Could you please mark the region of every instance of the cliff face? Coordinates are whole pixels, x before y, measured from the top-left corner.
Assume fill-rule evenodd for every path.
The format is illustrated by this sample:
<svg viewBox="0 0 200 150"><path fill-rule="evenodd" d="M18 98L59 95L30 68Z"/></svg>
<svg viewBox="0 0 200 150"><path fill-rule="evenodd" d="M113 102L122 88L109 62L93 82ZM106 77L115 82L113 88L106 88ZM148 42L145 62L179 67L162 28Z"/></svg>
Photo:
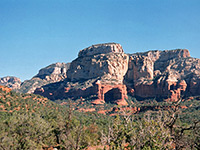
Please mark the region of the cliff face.
<svg viewBox="0 0 200 150"><path fill-rule="evenodd" d="M97 100L93 103L103 103L111 98L110 102L126 105L125 97L127 97L126 91L126 87L123 83L124 76L128 68L128 62L129 58L128 55L124 54L122 47L118 44L110 43L105 44L95 45L80 51L79 57L72 62L68 71L67 72L67 78L65 81L52 85L43 86L43 87L36 90L35 93L47 96L51 99L55 99L60 98L66 98L71 97L69 98L86 97L92 95L97 95ZM55 88L51 89L53 85Z"/></svg>
<svg viewBox="0 0 200 150"><path fill-rule="evenodd" d="M44 68L40 69L38 74L31 79L29 80L25 80L21 85L20 89L16 90L19 92L28 93L32 93L36 90L35 89L45 85L48 84L61 81L67 78L67 73L66 75L68 69L70 65L71 64L59 63L54 63L56 64L52 64Z"/></svg>
<svg viewBox="0 0 200 150"><path fill-rule="evenodd" d="M130 55L129 68L125 77L125 82L131 92L132 90L132 95L142 98L150 98L148 97L156 98L154 97L163 98L168 98L175 101L182 95L190 95L191 88L187 87L190 81L190 77L187 76L196 70L198 75L199 74L197 65L199 67L198 59L190 58L189 50L181 49L166 51L151 51L144 53L138 53ZM197 69L192 70L194 63ZM194 95L198 95L198 91L197 93Z"/></svg>
<svg viewBox="0 0 200 150"><path fill-rule="evenodd" d="M102 104L106 102L116 103L122 105L127 105L126 99L128 93L133 96L144 99L147 98L167 99L171 101L177 101L182 96L195 96L200 95L200 59L191 58L188 50L182 49L159 51L150 51L142 53L125 54L120 44L112 43L102 44L94 45L80 51L77 58L71 64L66 74L66 78L57 82L40 87L35 90L35 94L40 94L53 100L56 99L70 98L87 97L92 95L94 99L93 104Z"/></svg>
<svg viewBox="0 0 200 150"><path fill-rule="evenodd" d="M34 77L37 77L41 79L44 79L48 81L53 80L51 81L55 82L59 81L67 77L67 75L66 74L68 69L70 65L68 62L68 64L64 63L54 63L56 64L52 64L44 68L40 69L38 74Z"/></svg>
<svg viewBox="0 0 200 150"><path fill-rule="evenodd" d="M72 82L77 81L83 81L91 79L99 78L103 83L109 83L118 84L123 82L123 76L125 75L128 68L128 55L127 55L123 53L109 53L107 54L100 54L88 56L87 55L83 57L78 57L76 60L72 61L71 65L67 73L68 79L72 81Z"/></svg>

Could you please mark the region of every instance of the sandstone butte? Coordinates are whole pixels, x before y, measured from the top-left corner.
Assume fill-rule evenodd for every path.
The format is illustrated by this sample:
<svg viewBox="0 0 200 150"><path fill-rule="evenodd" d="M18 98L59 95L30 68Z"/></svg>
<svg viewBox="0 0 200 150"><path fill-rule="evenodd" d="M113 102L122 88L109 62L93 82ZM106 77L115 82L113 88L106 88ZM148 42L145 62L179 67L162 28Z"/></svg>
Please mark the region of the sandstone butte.
<svg viewBox="0 0 200 150"><path fill-rule="evenodd" d="M190 57L190 52L186 49L181 49L158 51L160 50L153 50L141 53L125 54L121 45L116 43L107 43L101 44L93 45L80 51L77 58L67 65L63 63L54 64L40 70L39 74L35 76L31 79L21 84L21 89L30 88L29 92L42 95L52 100L59 99L92 97L92 104L102 104L106 102L115 103L119 105L127 105L126 99L128 94L138 98L138 99L155 98L158 100L166 99L170 101L176 101L181 97L200 96L200 59Z"/></svg>
<svg viewBox="0 0 200 150"><path fill-rule="evenodd" d="M121 45L114 43L107 43L105 44L101 44L93 45L80 51L77 58L71 62L69 69L67 71L67 78L63 81L45 85L35 90L35 94L40 94L51 99L74 98L95 96L97 98L92 101L93 104L102 104L106 102L115 103L121 105L127 105L126 99L127 93L140 99L150 98L165 99L172 101L176 101L181 97L197 96L200 95L200 59L190 57L190 52L186 49L167 50L161 51L157 50L149 51L143 53L125 54Z"/></svg>

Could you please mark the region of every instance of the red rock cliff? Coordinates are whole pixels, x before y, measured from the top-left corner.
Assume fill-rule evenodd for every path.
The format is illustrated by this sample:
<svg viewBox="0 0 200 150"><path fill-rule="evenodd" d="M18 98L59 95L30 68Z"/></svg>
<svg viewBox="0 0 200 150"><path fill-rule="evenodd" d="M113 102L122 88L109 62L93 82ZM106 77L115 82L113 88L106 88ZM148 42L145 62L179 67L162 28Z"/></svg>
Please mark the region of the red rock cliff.
<svg viewBox="0 0 200 150"><path fill-rule="evenodd" d="M99 104L107 102L111 102L123 105L127 105L126 99L127 97L127 92L133 96L141 98L149 98L168 99L171 101L175 101L182 96L193 96L200 95L200 59L191 58L188 50L184 49L157 51L149 51L144 53L124 54L121 45L114 43L109 43L105 44L100 44L92 46L80 51L79 57L72 62L67 72L67 78L63 81L43 86L40 88L36 89L35 93L43 95L53 99L87 97L93 95L95 95L97 99L93 101L93 104Z"/></svg>
<svg viewBox="0 0 200 150"><path fill-rule="evenodd" d="M167 98L172 101L175 101L182 96L200 95L199 89L200 87L199 81L200 81L200 59L191 58L188 50L184 49L176 49L178 50L164 51L151 51L144 53L138 53L130 55L128 71L125 77L125 82L131 94L138 97L143 98L149 98L149 97L153 98L157 97L158 98Z"/></svg>
<svg viewBox="0 0 200 150"><path fill-rule="evenodd" d="M41 87L36 90L35 93L43 95L48 97L52 99L62 98L66 98L71 97L69 98L87 97L92 95L96 95L97 99L94 103L102 103L107 102L116 103L120 105L127 105L125 98L127 98L127 92L126 87L123 83L125 73L126 74L128 67L128 59L129 59L128 55L124 54L121 44L111 43L107 43L103 44L94 45L90 47L80 51L79 57L72 62L68 71L67 72L67 79L61 83L57 83Z"/></svg>

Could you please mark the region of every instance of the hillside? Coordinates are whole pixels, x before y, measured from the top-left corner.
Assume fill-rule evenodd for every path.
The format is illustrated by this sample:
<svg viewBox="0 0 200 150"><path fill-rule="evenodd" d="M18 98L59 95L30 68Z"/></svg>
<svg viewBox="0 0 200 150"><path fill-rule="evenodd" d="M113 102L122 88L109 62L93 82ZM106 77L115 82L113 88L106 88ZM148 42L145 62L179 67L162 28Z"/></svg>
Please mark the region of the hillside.
<svg viewBox="0 0 200 150"><path fill-rule="evenodd" d="M75 147L80 145L84 148L90 145L95 145L99 144L98 139L97 133L93 132L92 128L98 129L99 131L106 126L108 122L107 120L111 120L110 118L105 116L92 114L84 114L73 111L75 108L63 106L55 103L51 101L46 98L39 95L29 94L23 94L17 93L6 87L0 86L0 147L1 150L8 149L12 150L19 149L27 149L31 150L40 149L49 150L54 148L61 149L75 149ZM82 133L81 137L77 137L76 133L81 131ZM76 143L78 138L81 142ZM94 119L96 123L94 125Z"/></svg>
<svg viewBox="0 0 200 150"><path fill-rule="evenodd" d="M33 150L37 149L46 150L61 149L78 150L82 149L86 150L95 149L123 149L127 148L136 149L170 149L183 147L187 148L198 149L200 127L199 120L200 105L198 96L196 99L191 98L179 105L167 103L159 103L154 100L150 100L143 102L131 99L126 100L131 103L129 107L119 107L110 103L110 107L105 102L104 107L112 109L103 113L108 114L109 115L103 115L99 112L87 111L88 110L92 110L91 104L89 103L90 99L72 101L68 100L64 101L57 101L57 104L40 95L28 94L23 94L17 93L6 87L0 86L0 149L4 150L5 149L26 149ZM76 105L82 103L88 104L90 105ZM175 115L180 117L176 118L170 118ZM173 122L173 125L168 126ZM84 107L86 108L80 108L80 106Z"/></svg>

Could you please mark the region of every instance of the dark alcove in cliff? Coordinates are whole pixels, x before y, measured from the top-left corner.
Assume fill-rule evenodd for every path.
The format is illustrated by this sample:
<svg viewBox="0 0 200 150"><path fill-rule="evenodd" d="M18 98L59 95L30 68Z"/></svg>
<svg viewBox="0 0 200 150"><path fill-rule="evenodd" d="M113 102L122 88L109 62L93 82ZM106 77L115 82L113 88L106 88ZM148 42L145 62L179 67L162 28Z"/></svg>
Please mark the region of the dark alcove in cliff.
<svg viewBox="0 0 200 150"><path fill-rule="evenodd" d="M122 98L122 95L120 94L122 94L120 89L118 88L114 88L105 93L104 98L105 102L108 102L113 103L113 102Z"/></svg>

